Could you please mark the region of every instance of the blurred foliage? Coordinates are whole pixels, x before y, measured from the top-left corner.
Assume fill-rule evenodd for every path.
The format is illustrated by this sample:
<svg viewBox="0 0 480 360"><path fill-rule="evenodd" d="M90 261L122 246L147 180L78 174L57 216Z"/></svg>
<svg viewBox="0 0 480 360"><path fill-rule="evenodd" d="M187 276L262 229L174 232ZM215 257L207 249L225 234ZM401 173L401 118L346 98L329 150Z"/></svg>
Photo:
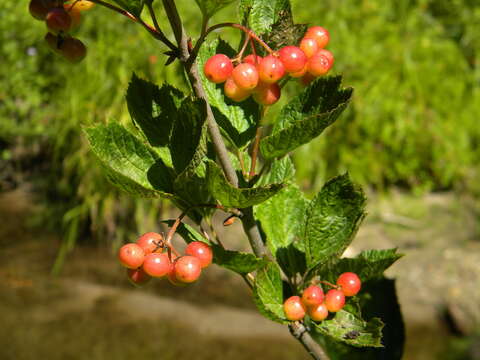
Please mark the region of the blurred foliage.
<svg viewBox="0 0 480 360"><path fill-rule="evenodd" d="M347 114L321 139L302 147L295 156L298 177L305 189L318 190L326 179L348 169L355 181L382 189L393 184L419 190L465 187L476 190L474 180L478 170L480 131L477 120L480 116L480 71L479 67L480 31L480 7L475 0L413 0L398 2L375 0L329 0L311 3L306 7L304 1L293 0L293 9L297 21L323 25L331 31L332 37L330 48L336 55L335 71L344 74L344 83L355 88L355 99ZM87 44L89 53L84 62L73 66L49 52L43 41L44 24L30 18L26 0L21 3L5 2L0 13L0 171L6 162L15 164L14 169L22 168L46 197L48 205L36 221L46 228L61 228L67 234L60 259L79 237L90 234L98 240L117 241L114 245L135 233L156 228L162 202L131 199L118 193L104 179L79 131L82 126L115 118L130 126L124 95L132 72L154 82L167 81L186 91L182 73L176 64L164 68L163 46L153 40L138 26L97 6L85 16L76 36ZM199 32L198 9L185 2L180 5L189 32L195 38ZM235 17L235 6L229 6L216 15L212 22L230 20ZM227 39L237 39L235 30L225 29L220 34ZM285 90L291 94L295 84Z"/></svg>

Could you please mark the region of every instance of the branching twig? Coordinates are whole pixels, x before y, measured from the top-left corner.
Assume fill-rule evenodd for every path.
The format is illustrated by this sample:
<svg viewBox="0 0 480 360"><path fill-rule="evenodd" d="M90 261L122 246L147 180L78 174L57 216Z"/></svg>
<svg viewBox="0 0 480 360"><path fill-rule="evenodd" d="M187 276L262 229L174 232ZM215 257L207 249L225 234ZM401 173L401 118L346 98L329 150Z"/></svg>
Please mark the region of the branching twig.
<svg viewBox="0 0 480 360"><path fill-rule="evenodd" d="M310 355L311 355L313 359L318 360L330 360L329 356L325 352L321 346L313 339L302 322L292 322L289 326L290 333L301 343Z"/></svg>

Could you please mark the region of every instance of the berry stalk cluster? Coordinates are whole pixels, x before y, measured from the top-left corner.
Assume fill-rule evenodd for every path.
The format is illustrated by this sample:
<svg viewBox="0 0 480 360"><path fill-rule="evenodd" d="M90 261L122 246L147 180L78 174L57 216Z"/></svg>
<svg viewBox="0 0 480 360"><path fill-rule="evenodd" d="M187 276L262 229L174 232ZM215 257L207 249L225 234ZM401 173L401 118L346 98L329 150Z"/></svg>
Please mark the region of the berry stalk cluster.
<svg viewBox="0 0 480 360"><path fill-rule="evenodd" d="M307 30L298 47L291 45L283 47L277 51L272 51L266 44L260 43L268 49L269 55L262 57L257 55L252 41L252 53L243 58L244 46L236 58L232 59L223 54L215 54L207 60L204 66L204 73L208 80L217 84L224 83L224 92L227 97L236 102L241 102L252 96L256 102L265 106L272 105L280 99L281 89L278 82L287 75L294 78L299 78L303 85L308 85L314 78L328 74L334 63L334 55L325 48L330 38L329 32L325 28L315 25ZM251 32L247 32L247 41L250 41ZM255 36L252 40L258 40Z"/></svg>
<svg viewBox="0 0 480 360"><path fill-rule="evenodd" d="M301 320L307 315L314 321L322 321L328 317L329 313L335 313L341 310L344 306L346 301L345 297L355 296L361 289L361 280L355 273L347 272L342 274L338 277L336 285L326 283L333 287L325 295L322 288L316 285L311 285L304 290L301 296L291 296L285 301L283 306L285 315L288 320L295 321Z"/></svg>
<svg viewBox="0 0 480 360"><path fill-rule="evenodd" d="M162 235L154 232L148 232L138 238L136 242L123 245L119 250L118 255L118 259L123 266L127 268L127 275L131 282L137 285L141 285L149 281L152 277L157 278L162 278L167 277L172 284L179 286L194 282L199 278L203 269L207 267L212 263L213 255L211 248L205 243L198 241L192 242L188 244L185 250L185 255L181 256L172 246L165 241Z"/></svg>
<svg viewBox="0 0 480 360"><path fill-rule="evenodd" d="M31 0L29 4L29 10L31 15L36 19L45 22L48 30L45 40L50 48L56 53L62 56L70 62L75 63L82 61L85 57L87 53L87 49L83 42L69 34L70 31L78 27L81 21L82 12L90 9L95 3L85 0Z"/></svg>

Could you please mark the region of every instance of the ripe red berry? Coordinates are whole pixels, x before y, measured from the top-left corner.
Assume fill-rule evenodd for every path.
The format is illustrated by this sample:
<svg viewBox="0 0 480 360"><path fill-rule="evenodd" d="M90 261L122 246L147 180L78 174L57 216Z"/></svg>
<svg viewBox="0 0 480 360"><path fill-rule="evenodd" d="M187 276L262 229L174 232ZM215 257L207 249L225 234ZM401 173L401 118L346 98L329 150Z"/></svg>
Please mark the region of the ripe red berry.
<svg viewBox="0 0 480 360"><path fill-rule="evenodd" d="M163 243L163 237L162 235L155 232L147 232L138 238L136 242L144 251L145 255L149 254L153 252L157 249L159 249L158 243L159 244Z"/></svg>
<svg viewBox="0 0 480 360"><path fill-rule="evenodd" d="M289 73L301 71L304 67L307 62L307 57L303 51L299 47L293 46L285 46L279 50L279 58L283 65L284 65L285 71Z"/></svg>
<svg viewBox="0 0 480 360"><path fill-rule="evenodd" d="M121 264L126 267L131 269L135 269L139 267L143 264L145 256L143 251L141 247L134 243L130 243L124 245L119 249L118 258Z"/></svg>
<svg viewBox="0 0 480 360"><path fill-rule="evenodd" d="M253 94L253 99L258 103L267 106L272 105L280 99L281 95L281 89L277 83L269 84L264 84L262 83L256 88Z"/></svg>
<svg viewBox="0 0 480 360"><path fill-rule="evenodd" d="M320 26L313 26L315 27L310 27L307 31L304 36L304 38L311 38L315 39L317 43L319 48L324 48L328 43L330 39L330 35L328 31L324 28Z"/></svg>
<svg viewBox="0 0 480 360"><path fill-rule="evenodd" d="M63 42L64 41L57 36L49 32L45 35L45 38L44 38L48 45L50 49L54 51L56 53L60 53L60 49L61 45Z"/></svg>
<svg viewBox="0 0 480 360"><path fill-rule="evenodd" d="M345 296L343 292L339 290L334 289L330 289L327 293L325 297L325 304L329 312L337 312L343 308L345 303Z"/></svg>
<svg viewBox="0 0 480 360"><path fill-rule="evenodd" d="M47 13L46 18L46 23L48 28L50 32L56 34L60 32L68 32L70 29L72 24L72 20L69 14L65 10L64 8L53 8Z"/></svg>
<svg viewBox="0 0 480 360"><path fill-rule="evenodd" d="M201 273L201 264L199 259L193 256L186 255L178 258L175 261L175 277L179 282L186 283L190 283L196 281L199 277Z"/></svg>
<svg viewBox="0 0 480 360"><path fill-rule="evenodd" d="M361 281L359 277L354 273L350 272L346 272L346 273L341 274L337 280L337 286L338 284L341 288L342 293L343 292L345 296L353 296L357 294L360 290L361 288Z"/></svg>
<svg viewBox="0 0 480 360"><path fill-rule="evenodd" d="M257 86L259 79L259 74L256 67L254 65L246 63L241 63L234 68L232 74L232 78L237 86L244 90L253 90Z"/></svg>
<svg viewBox="0 0 480 360"><path fill-rule="evenodd" d="M322 303L323 303L324 298L324 294L323 290L319 286L313 285L311 285L304 290L302 294L302 302L308 307L313 306L317 306Z"/></svg>
<svg viewBox="0 0 480 360"><path fill-rule="evenodd" d="M147 282L152 278L147 274L145 272L142 268L138 269L127 269L127 276L131 282L135 285L141 285Z"/></svg>
<svg viewBox="0 0 480 360"><path fill-rule="evenodd" d="M81 61L86 57L87 49L83 42L78 39L71 37L69 37L64 39L60 49L61 54L69 61L73 63L77 63Z"/></svg>
<svg viewBox="0 0 480 360"><path fill-rule="evenodd" d="M212 250L210 246L200 241L195 241L188 244L185 250L185 254L188 255L193 256L199 259L202 268L206 268L212 263L213 255Z"/></svg>
<svg viewBox="0 0 480 360"><path fill-rule="evenodd" d="M299 296L292 296L286 300L283 305L284 312L287 319L293 321L297 321L303 319L305 315L306 311L305 306L303 305Z"/></svg>
<svg viewBox="0 0 480 360"><path fill-rule="evenodd" d="M308 63L306 63L303 69L297 72L294 72L290 73L290 76L294 78L300 78L307 74L308 67Z"/></svg>
<svg viewBox="0 0 480 360"><path fill-rule="evenodd" d="M309 307L308 310L308 314L312 320L317 321L321 321L328 317L328 311L327 307L325 303L322 303L315 306Z"/></svg>
<svg viewBox="0 0 480 360"><path fill-rule="evenodd" d="M303 51L307 58L309 58L313 56L320 49L316 40L313 38L304 37L301 41L300 44L300 49Z"/></svg>
<svg viewBox="0 0 480 360"><path fill-rule="evenodd" d="M214 83L222 83L227 80L230 76L233 70L233 65L230 59L226 55L222 54L216 54L208 59L204 66L204 73L208 80Z"/></svg>
<svg viewBox="0 0 480 360"><path fill-rule="evenodd" d="M257 55L256 57L252 54L248 54L243 60L244 63L248 63L257 66L262 61L262 57Z"/></svg>
<svg viewBox="0 0 480 360"><path fill-rule="evenodd" d="M259 75L261 81L265 83L274 83L281 79L285 74L285 68L283 64L277 56L269 55L262 59L261 63L257 66Z"/></svg>
<svg viewBox="0 0 480 360"><path fill-rule="evenodd" d="M334 56L329 50L323 49L319 49L316 53L325 56L333 65L334 61Z"/></svg>
<svg viewBox="0 0 480 360"><path fill-rule="evenodd" d="M153 277L163 277L169 273L171 263L167 253L149 253L145 258L143 266L144 271L149 275Z"/></svg>
<svg viewBox="0 0 480 360"><path fill-rule="evenodd" d="M307 64L309 73L314 76L321 76L327 74L333 65L333 58L324 53L320 51L309 59Z"/></svg>
<svg viewBox="0 0 480 360"><path fill-rule="evenodd" d="M29 4L29 11L32 17L33 17L38 20L45 21L47 13L54 7L55 7L55 3L54 0L31 0Z"/></svg>
<svg viewBox="0 0 480 360"><path fill-rule="evenodd" d="M224 92L226 96L234 101L239 102L243 101L248 98L251 94L251 90L246 90L239 87L232 78L229 78L225 81L224 86Z"/></svg>
<svg viewBox="0 0 480 360"><path fill-rule="evenodd" d="M167 277L170 283L176 286L186 286L186 284L181 282L176 278L175 271L175 262L173 258L172 259L172 263L171 263L169 272L167 275Z"/></svg>

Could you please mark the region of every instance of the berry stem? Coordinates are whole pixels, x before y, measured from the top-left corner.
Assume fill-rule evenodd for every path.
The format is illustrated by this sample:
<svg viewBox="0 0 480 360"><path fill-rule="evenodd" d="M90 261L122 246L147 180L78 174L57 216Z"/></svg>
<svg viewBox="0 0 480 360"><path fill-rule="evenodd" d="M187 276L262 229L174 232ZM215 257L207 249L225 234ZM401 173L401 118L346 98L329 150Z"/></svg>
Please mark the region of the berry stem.
<svg viewBox="0 0 480 360"><path fill-rule="evenodd" d="M243 44L241 49L237 55L233 60L232 58L232 62L241 63L243 56L244 53L250 41L250 39L247 35L246 37Z"/></svg>

